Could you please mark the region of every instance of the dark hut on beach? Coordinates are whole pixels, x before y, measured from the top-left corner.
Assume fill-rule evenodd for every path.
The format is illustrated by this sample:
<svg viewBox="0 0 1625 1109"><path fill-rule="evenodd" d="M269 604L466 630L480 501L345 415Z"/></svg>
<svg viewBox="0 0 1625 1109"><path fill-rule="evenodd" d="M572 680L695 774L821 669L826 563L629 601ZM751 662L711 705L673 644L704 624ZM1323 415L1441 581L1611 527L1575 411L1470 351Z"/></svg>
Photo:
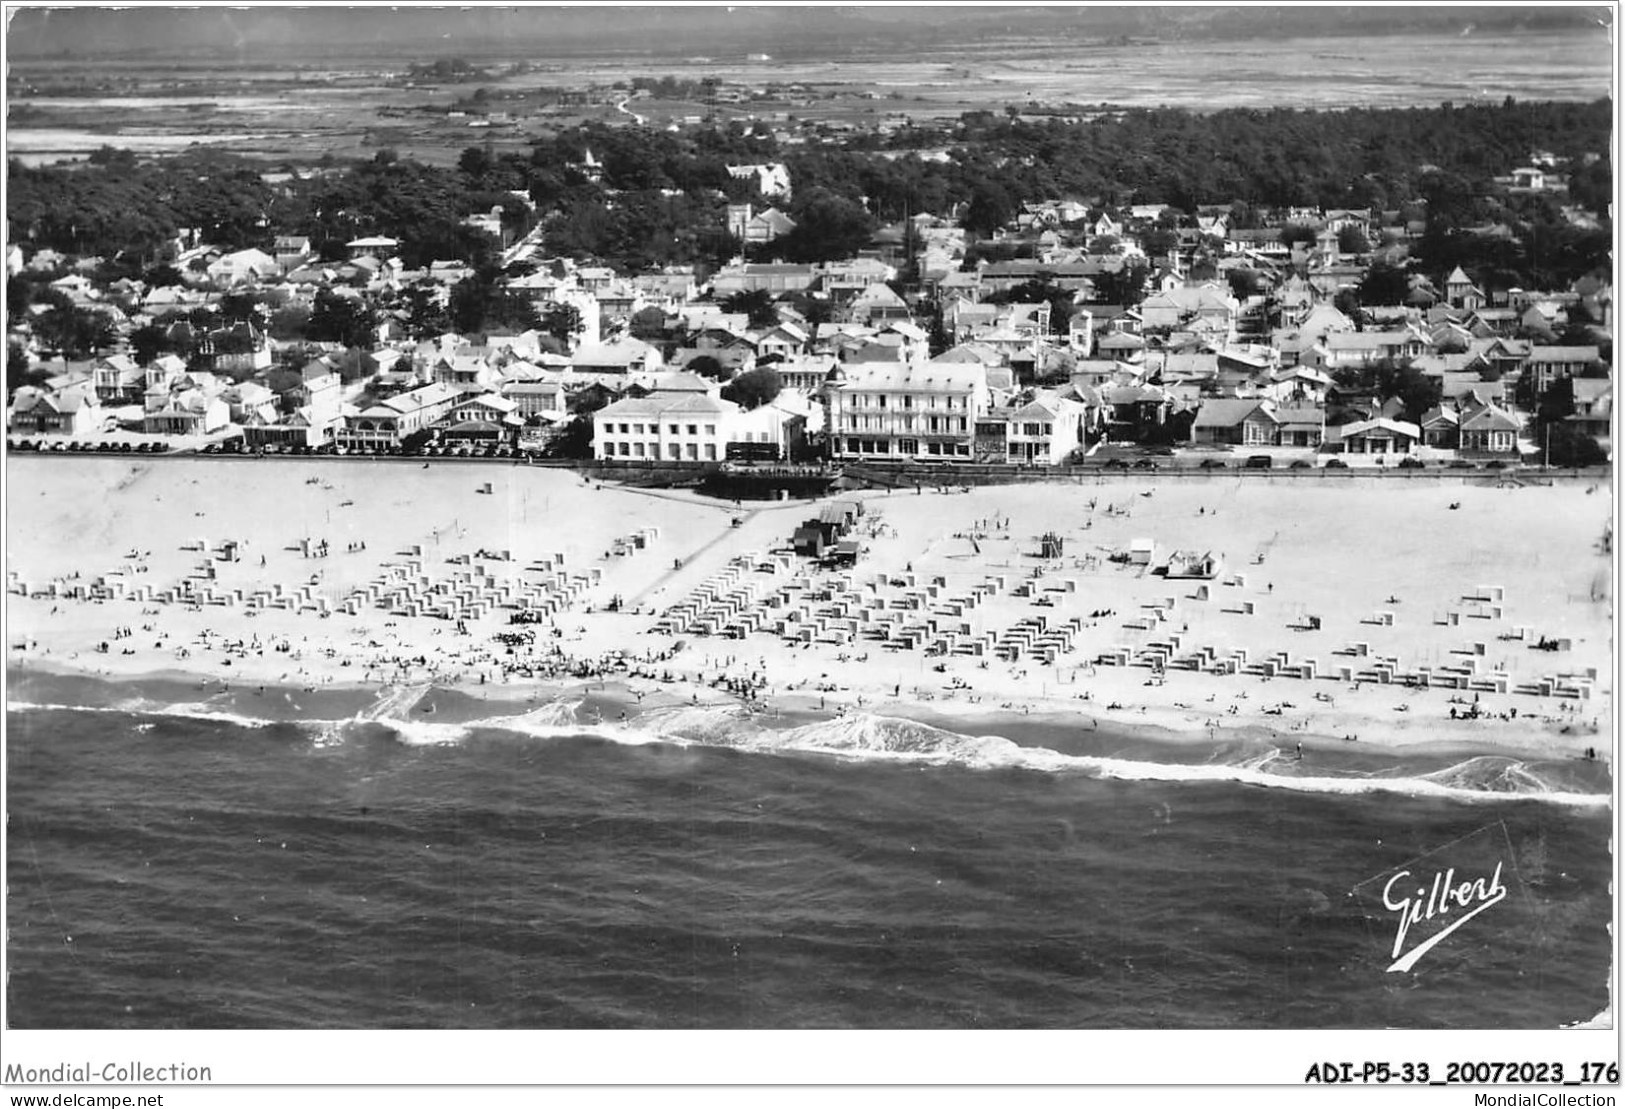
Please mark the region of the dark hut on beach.
<svg viewBox="0 0 1625 1109"><path fill-rule="evenodd" d="M822 558L829 544L829 539L825 531L814 522L810 522L796 529L792 537L792 545L797 555L807 557Z"/></svg>

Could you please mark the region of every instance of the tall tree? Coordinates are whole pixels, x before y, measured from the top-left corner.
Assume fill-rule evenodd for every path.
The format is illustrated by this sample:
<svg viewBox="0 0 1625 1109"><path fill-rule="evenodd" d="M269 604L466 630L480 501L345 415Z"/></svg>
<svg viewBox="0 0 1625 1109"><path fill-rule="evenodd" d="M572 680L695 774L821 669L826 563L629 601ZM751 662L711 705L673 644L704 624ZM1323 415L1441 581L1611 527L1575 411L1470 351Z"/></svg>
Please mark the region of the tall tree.
<svg viewBox="0 0 1625 1109"><path fill-rule="evenodd" d="M1369 241L1364 233L1358 227L1350 225L1339 230L1337 239L1339 252L1357 255L1368 253L1371 249Z"/></svg>
<svg viewBox="0 0 1625 1109"><path fill-rule="evenodd" d="M725 312L732 314L746 314L749 319L749 325L753 328L762 328L774 326L780 321L771 293L765 290L746 290L731 295L721 300L721 306Z"/></svg>
<svg viewBox="0 0 1625 1109"><path fill-rule="evenodd" d="M851 257L868 244L876 223L861 204L816 187L803 196L799 193L791 214L797 225L792 231L764 247L765 254L781 256L795 262L829 261Z"/></svg>
<svg viewBox="0 0 1625 1109"><path fill-rule="evenodd" d="M1369 366L1347 367L1334 371L1332 379L1347 390L1368 393L1379 399L1399 398L1405 407L1407 421L1418 422L1427 411L1439 404L1442 396L1442 380L1430 376L1406 363L1390 360L1384 360Z"/></svg>
<svg viewBox="0 0 1625 1109"><path fill-rule="evenodd" d="M1302 223L1289 223L1281 229L1281 242L1289 247L1300 244L1307 246L1313 246L1317 239L1319 233L1317 228L1312 224Z"/></svg>
<svg viewBox="0 0 1625 1109"><path fill-rule="evenodd" d="M376 310L362 299L349 297L324 289L317 293L306 329L307 337L315 341L336 342L349 347L372 347L378 322Z"/></svg>
<svg viewBox="0 0 1625 1109"><path fill-rule="evenodd" d="M44 375L31 368L31 359L26 349L17 341L8 341L6 359L6 375L8 396L24 385L38 384Z"/></svg>
<svg viewBox="0 0 1625 1109"><path fill-rule="evenodd" d="M1377 261L1368 268L1359 285L1359 302L1364 305L1395 306L1404 304L1410 293L1409 275L1404 268L1382 261Z"/></svg>
<svg viewBox="0 0 1625 1109"><path fill-rule="evenodd" d="M550 305L541 315L541 329L572 349L582 336L585 325L580 311L574 304L559 302Z"/></svg>
<svg viewBox="0 0 1625 1109"><path fill-rule="evenodd" d="M268 323L268 332L272 338L280 341L303 340L307 338L306 332L311 314L310 308L298 303L291 303L272 313Z"/></svg>
<svg viewBox="0 0 1625 1109"><path fill-rule="evenodd" d="M427 282L417 282L404 289L403 304L407 315L406 324L407 332L413 339L422 339L443 334L452 328L451 317L439 288Z"/></svg>
<svg viewBox="0 0 1625 1109"><path fill-rule="evenodd" d="M219 303L220 316L223 322L249 322L258 330L264 330L269 322L260 295L247 292L229 292L223 295Z"/></svg>
<svg viewBox="0 0 1625 1109"><path fill-rule="evenodd" d="M748 411L773 401L782 392L783 384L781 376L770 367L753 369L734 378L721 391L722 397L740 405Z"/></svg>
<svg viewBox="0 0 1625 1109"><path fill-rule="evenodd" d="M1564 422L1555 422L1536 429L1537 440L1546 465L1565 467L1582 467L1605 465L1609 460L1608 454L1593 437Z"/></svg>
<svg viewBox="0 0 1625 1109"><path fill-rule="evenodd" d="M711 355L702 354L693 358L686 363L685 369L689 372L715 380L727 380L730 375L719 359Z"/></svg>
<svg viewBox="0 0 1625 1109"><path fill-rule="evenodd" d="M116 339L116 331L110 319L103 313L70 305L57 305L42 313L34 322L34 333L44 347L58 352L68 359L84 359L113 346Z"/></svg>
<svg viewBox="0 0 1625 1109"><path fill-rule="evenodd" d="M1135 261L1127 264L1117 271L1104 271L1094 277L1095 301L1099 303L1135 306L1145 299L1146 283L1150 275L1149 267L1142 262Z"/></svg>
<svg viewBox="0 0 1625 1109"><path fill-rule="evenodd" d="M459 169L478 184L482 184L494 165L492 157L483 147L472 146L464 149L458 160Z"/></svg>
<svg viewBox="0 0 1625 1109"><path fill-rule="evenodd" d="M1014 217L1016 205L1007 189L1000 183L993 181L981 181L976 184L961 220L961 224L966 230L984 238L992 237L995 232L1001 229Z"/></svg>
<svg viewBox="0 0 1625 1109"><path fill-rule="evenodd" d="M454 285L449 293L449 317L452 329L461 334L472 334L484 327L494 295L492 284L476 274L465 278Z"/></svg>
<svg viewBox="0 0 1625 1109"><path fill-rule="evenodd" d="M154 360L170 345L166 329L154 323L148 323L128 334L128 341L132 356L139 365L146 366Z"/></svg>

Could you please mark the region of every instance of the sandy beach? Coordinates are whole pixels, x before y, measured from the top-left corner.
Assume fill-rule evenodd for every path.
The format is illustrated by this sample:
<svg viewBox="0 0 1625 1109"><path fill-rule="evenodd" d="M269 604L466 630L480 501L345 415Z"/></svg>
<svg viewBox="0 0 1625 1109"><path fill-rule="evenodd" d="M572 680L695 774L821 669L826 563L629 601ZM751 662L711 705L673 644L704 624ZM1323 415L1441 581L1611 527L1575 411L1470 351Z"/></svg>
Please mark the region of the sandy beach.
<svg viewBox="0 0 1625 1109"><path fill-rule="evenodd" d="M819 508L805 502L721 503L684 492L644 492L590 482L573 472L529 467L367 462L15 457L10 461L6 575L8 664L120 678L179 672L203 687L454 687L477 698L531 701L579 683L615 680L636 705L742 702L765 714L872 712L956 719L1019 712L1091 729L1103 723L1155 729L1171 738L1265 731L1305 748L1350 742L1609 757L1613 713L1612 560L1599 543L1611 522L1611 490L1583 483L1518 484L1493 477L1323 481L1262 477L1109 476L1077 483L858 493L863 554L854 568L826 571L788 552L792 531ZM1215 557L1210 577L1171 578L1159 572L1174 551ZM1129 553L1144 539L1154 545L1143 563ZM1060 543L1042 558L1046 532Z"/></svg>

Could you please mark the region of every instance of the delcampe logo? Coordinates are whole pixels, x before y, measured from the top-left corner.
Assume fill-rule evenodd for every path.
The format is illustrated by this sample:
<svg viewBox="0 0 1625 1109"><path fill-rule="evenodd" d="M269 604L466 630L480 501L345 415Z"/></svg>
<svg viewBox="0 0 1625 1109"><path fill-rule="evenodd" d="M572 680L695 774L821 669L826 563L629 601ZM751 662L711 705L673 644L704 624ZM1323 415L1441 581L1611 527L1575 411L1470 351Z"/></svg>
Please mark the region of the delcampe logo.
<svg viewBox="0 0 1625 1109"><path fill-rule="evenodd" d="M1351 892L1367 904L1367 918L1378 921L1379 934L1392 937L1387 972L1410 972L1422 958L1509 897L1507 877L1516 872L1516 857L1503 823L1495 823L1382 872L1358 884ZM1513 860L1511 873L1506 870L1508 858Z"/></svg>

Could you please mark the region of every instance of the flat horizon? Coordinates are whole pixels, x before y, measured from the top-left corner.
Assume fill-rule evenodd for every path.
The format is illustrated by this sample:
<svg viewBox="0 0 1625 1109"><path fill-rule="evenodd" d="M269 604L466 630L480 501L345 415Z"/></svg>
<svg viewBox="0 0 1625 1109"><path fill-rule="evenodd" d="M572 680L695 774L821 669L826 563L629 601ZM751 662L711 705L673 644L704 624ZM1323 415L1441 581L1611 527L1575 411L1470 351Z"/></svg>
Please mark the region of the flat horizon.
<svg viewBox="0 0 1625 1109"><path fill-rule="evenodd" d="M1595 27L1602 48L1608 41L1607 5L1491 7L1440 5L1385 10L1389 16L1374 25L1365 6L1217 6L1213 7L1121 6L970 7L933 10L930 25L920 24L915 7L786 5L680 7L636 6L637 20L613 18L627 9L524 5L470 10L436 6L392 9L384 22L375 7L292 8L261 6L215 9L14 8L7 30L7 57L13 60L59 57L212 53L217 61L286 50L322 55L366 46L391 53L410 48L431 54L464 51L561 57L632 52L675 59L699 53L852 51L858 53L985 45L998 36L1175 41L1255 39L1271 41L1316 36L1576 32Z"/></svg>

